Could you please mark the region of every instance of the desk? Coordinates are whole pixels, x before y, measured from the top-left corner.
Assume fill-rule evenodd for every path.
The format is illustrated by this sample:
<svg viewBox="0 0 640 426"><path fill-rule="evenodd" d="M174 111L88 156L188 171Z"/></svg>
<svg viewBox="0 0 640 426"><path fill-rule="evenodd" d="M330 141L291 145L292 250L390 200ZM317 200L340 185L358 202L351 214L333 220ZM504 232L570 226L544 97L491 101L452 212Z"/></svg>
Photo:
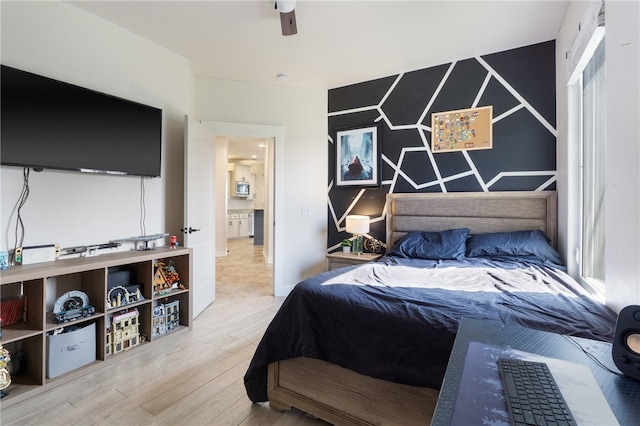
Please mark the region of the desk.
<svg viewBox="0 0 640 426"><path fill-rule="evenodd" d="M468 348L470 342L480 342L497 346L506 346L518 350L579 363L590 368L611 408L621 425L640 425L640 382L627 377L622 377L611 373L601 367L587 355L574 343L565 336L516 326L508 326L495 322L481 320L463 319L460 324L432 421L432 426L450 425L453 413ZM611 354L611 344L586 339L571 337L587 351L612 370L618 371L613 362Z"/></svg>

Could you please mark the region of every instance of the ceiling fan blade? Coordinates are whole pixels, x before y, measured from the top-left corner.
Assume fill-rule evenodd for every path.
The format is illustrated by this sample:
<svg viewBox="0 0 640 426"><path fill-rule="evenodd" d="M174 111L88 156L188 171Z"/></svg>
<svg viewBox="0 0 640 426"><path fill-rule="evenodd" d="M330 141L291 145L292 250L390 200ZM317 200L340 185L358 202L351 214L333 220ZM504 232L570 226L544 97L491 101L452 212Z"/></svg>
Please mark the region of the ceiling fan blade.
<svg viewBox="0 0 640 426"><path fill-rule="evenodd" d="M297 27L295 14L295 10L286 13L280 12L280 18L281 22L282 34L284 36L294 35L297 34Z"/></svg>

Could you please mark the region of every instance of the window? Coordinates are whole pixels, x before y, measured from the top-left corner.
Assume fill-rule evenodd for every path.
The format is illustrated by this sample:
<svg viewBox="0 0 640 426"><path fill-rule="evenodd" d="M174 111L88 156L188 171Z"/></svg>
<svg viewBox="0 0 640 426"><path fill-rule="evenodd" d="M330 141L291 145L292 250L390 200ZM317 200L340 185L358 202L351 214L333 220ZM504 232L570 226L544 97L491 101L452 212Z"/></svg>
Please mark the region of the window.
<svg viewBox="0 0 640 426"><path fill-rule="evenodd" d="M582 176L582 194L581 277L590 286L599 293L604 293L605 271L605 159L606 153L605 112L605 45L603 37L583 70L581 79L582 111L582 134L581 140L582 162L581 166Z"/></svg>
<svg viewBox="0 0 640 426"><path fill-rule="evenodd" d="M603 297L605 292L605 211L606 101L605 92L606 73L605 50L605 9L603 0L592 0L588 2L572 3L576 7L584 7L584 14L578 25L578 31L566 55L568 96L569 158L568 156L569 179L568 194L571 207L570 230L576 238L570 237L570 241L575 243L575 263L568 263L569 269L578 266L569 272L586 288L597 296Z"/></svg>

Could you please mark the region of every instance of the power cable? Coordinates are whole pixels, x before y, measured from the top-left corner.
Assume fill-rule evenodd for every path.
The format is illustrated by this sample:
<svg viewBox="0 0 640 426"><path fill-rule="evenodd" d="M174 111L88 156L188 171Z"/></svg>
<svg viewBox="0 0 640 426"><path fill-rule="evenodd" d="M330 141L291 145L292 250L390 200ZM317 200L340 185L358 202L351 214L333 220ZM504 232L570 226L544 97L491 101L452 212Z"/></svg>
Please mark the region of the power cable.
<svg viewBox="0 0 640 426"><path fill-rule="evenodd" d="M140 211L141 209L140 226L141 234L142 236L146 235L146 224L145 226L146 218L146 213L145 194L145 190L144 177L140 177Z"/></svg>
<svg viewBox="0 0 640 426"><path fill-rule="evenodd" d="M11 255L12 259L12 263L15 263L15 250L19 247L23 246L25 234L25 228L21 213L21 209L26 203L28 199L30 190L29 187L29 181L30 169L27 167L23 167L23 188L13 211L16 215L16 223L14 235L14 250Z"/></svg>

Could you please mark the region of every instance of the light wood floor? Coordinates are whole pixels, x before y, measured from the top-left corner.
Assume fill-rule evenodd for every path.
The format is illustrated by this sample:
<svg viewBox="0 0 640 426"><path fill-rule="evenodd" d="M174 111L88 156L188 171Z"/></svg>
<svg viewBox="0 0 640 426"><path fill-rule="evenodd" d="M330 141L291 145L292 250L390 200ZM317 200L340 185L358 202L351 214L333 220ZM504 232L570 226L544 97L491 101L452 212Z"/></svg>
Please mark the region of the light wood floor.
<svg viewBox="0 0 640 426"><path fill-rule="evenodd" d="M281 298L272 297L271 266L264 263L260 246L253 247L253 239L229 240L229 255L216 259L216 301L195 319L192 332L165 337L161 344L134 349L124 361L108 366L9 407L0 411L0 425L154 425L327 425L298 411L281 414L270 409L268 404L254 404L246 397L243 381L244 374L264 330L282 302Z"/></svg>

